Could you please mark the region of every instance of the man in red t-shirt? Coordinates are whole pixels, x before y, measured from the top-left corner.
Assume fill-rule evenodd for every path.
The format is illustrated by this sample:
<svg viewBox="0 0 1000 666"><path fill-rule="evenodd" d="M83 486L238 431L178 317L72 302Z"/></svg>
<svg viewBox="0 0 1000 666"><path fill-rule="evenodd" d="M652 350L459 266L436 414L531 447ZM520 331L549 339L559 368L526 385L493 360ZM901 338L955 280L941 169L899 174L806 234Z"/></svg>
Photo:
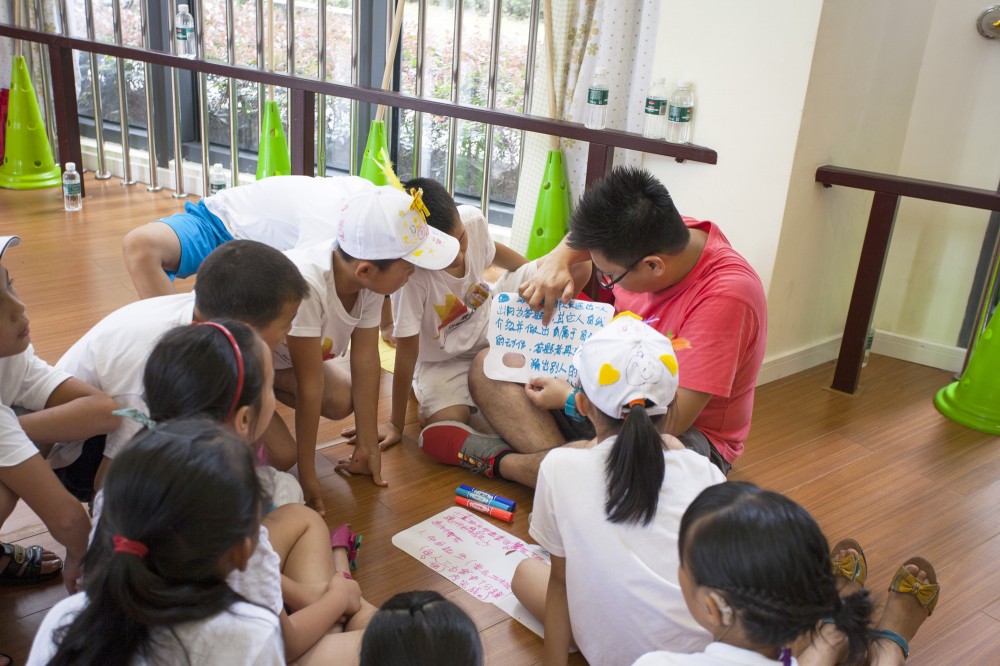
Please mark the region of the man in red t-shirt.
<svg viewBox="0 0 1000 666"><path fill-rule="evenodd" d="M706 456L727 473L741 452L750 427L755 384L766 346L766 302L760 278L714 224L681 217L664 185L642 169L620 168L585 192L574 212L569 236L551 253L539 260L538 269L519 292L536 309L544 309L547 324L557 300L565 302L575 295L568 267L580 261L592 260L602 286L613 290L616 312L632 311L673 341L679 365L679 389L667 431ZM439 423L424 429L419 440L424 451L440 461L533 486L545 452L566 442L594 437L589 423L575 420L575 394L567 382L542 378L523 386L490 380L482 373L482 354L474 363L470 377L471 395L499 435L482 435L461 424Z"/></svg>

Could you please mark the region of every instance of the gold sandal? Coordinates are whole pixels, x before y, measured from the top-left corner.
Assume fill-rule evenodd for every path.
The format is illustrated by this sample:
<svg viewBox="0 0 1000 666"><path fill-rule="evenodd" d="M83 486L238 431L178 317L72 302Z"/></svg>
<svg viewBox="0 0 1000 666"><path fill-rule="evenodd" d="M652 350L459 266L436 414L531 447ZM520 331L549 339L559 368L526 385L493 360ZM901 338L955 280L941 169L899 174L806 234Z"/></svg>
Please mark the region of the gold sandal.
<svg viewBox="0 0 1000 666"><path fill-rule="evenodd" d="M840 576L850 581L856 581L863 587L867 579L868 572L866 559L863 550L857 541L852 539L843 539L833 547L830 554L832 566L832 571L835 576ZM844 558L838 558L837 554L843 550L853 550L857 553L848 553Z"/></svg>

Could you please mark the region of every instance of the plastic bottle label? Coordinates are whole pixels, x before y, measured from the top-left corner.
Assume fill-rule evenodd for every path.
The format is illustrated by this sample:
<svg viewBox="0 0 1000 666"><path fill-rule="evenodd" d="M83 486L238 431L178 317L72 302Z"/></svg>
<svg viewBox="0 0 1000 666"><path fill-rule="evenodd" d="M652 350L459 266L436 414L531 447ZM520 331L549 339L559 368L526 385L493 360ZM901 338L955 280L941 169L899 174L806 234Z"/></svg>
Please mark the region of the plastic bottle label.
<svg viewBox="0 0 1000 666"><path fill-rule="evenodd" d="M210 183L209 188L210 196L213 195L226 188L226 185L223 183Z"/></svg>
<svg viewBox="0 0 1000 666"><path fill-rule="evenodd" d="M63 187L65 196L76 196L81 194L81 183L66 183Z"/></svg>
<svg viewBox="0 0 1000 666"><path fill-rule="evenodd" d="M188 41L189 35L193 34L194 31L192 27L177 27L175 30L175 36L177 41Z"/></svg>
<svg viewBox="0 0 1000 666"><path fill-rule="evenodd" d="M662 99L646 98L645 109L645 114L661 116L666 115L667 109L667 100Z"/></svg>
<svg viewBox="0 0 1000 666"><path fill-rule="evenodd" d="M669 105L668 120L672 122L690 122L691 119L692 107L684 107Z"/></svg>
<svg viewBox="0 0 1000 666"><path fill-rule="evenodd" d="M587 104L594 105L604 106L608 104L609 89L588 88L588 93Z"/></svg>

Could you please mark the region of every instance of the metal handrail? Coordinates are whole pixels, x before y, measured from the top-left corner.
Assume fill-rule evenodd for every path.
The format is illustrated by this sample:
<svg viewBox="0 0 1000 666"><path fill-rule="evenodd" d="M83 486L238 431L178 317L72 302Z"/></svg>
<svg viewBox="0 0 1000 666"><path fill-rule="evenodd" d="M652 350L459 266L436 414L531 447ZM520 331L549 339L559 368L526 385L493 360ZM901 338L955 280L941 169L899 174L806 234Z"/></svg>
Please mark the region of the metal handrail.
<svg viewBox="0 0 1000 666"><path fill-rule="evenodd" d="M593 154L594 146L606 151L609 147L629 149L685 160L716 164L718 157L715 150L692 144L673 144L645 138L641 135L612 129L600 130L588 129L581 124L520 113L464 105L361 86L353 86L272 72L241 66L201 60L191 60L163 52L36 31L0 23L0 35L47 45L55 49L73 49L90 53L107 55L197 72L209 73L298 90L310 94L325 94L372 104L379 104L471 121L503 126L516 129L590 142L592 153L588 163L600 163Z"/></svg>

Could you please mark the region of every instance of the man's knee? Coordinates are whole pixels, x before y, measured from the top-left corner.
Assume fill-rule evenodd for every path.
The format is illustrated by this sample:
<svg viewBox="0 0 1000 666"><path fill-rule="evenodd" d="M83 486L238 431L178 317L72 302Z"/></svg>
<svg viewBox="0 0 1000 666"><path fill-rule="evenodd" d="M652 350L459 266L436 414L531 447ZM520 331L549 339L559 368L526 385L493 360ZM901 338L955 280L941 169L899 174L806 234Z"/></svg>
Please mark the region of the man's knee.
<svg viewBox="0 0 1000 666"><path fill-rule="evenodd" d="M148 225L133 229L126 234L123 240L123 255L128 266L138 262L143 263L153 261L159 264L161 253L157 245L155 235L150 233Z"/></svg>
<svg viewBox="0 0 1000 666"><path fill-rule="evenodd" d="M339 420L349 417L353 412L353 403L349 386L347 391L337 390L327 392L324 396L321 411L323 417L332 420Z"/></svg>

